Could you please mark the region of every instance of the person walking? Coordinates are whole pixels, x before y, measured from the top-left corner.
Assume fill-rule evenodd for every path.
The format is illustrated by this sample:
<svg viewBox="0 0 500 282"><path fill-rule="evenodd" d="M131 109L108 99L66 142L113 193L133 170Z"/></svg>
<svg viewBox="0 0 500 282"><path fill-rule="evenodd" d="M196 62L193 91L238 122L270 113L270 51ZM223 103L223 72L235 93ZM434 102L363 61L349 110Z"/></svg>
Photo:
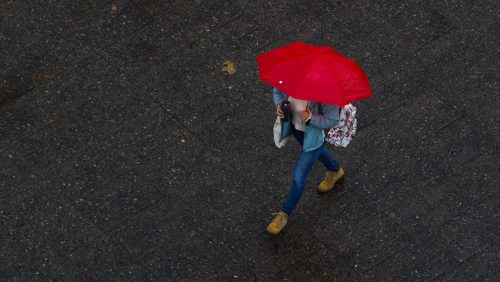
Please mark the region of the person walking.
<svg viewBox="0 0 500 282"><path fill-rule="evenodd" d="M314 163L318 160L326 167L327 171L325 178L318 186L319 192L329 192L335 185L343 180L344 172L335 158L325 145L325 136L324 129L338 129L340 116L339 110L342 106L344 116L353 110L346 111L350 104L373 96L367 76L355 61L344 56L331 47L327 46L315 46L298 41L287 45L270 50L259 55L257 61L261 80L273 87L273 98L278 117L284 117L279 124L277 119L275 129L282 129L279 133L275 131L275 143L280 148L289 136L293 135L301 146L301 152L294 169L292 184L286 200L281 209L266 229L270 234L277 234L283 229L301 197L306 183L307 177ZM338 138L342 137L341 130L326 139L337 144ZM340 121L346 126L346 120ZM347 145L341 142L342 147ZM286 116L283 113L286 108ZM344 140L348 143L349 139Z"/></svg>
<svg viewBox="0 0 500 282"><path fill-rule="evenodd" d="M273 92L273 98L277 115L282 118L280 142L292 134L301 146L301 152L293 171L292 184L285 202L280 210L266 229L270 234L278 234L286 225L289 217L293 212L303 193L309 172L317 160L321 162L327 170L324 180L318 186L318 191L324 193L333 189L335 184L343 181L344 172L336 159L329 149L326 147L324 139L325 138L324 129L330 128L336 125L339 120L339 107L337 106L302 100L291 97L274 87ZM281 106L284 101L290 102L291 108L291 118L285 121L283 120L284 114Z"/></svg>

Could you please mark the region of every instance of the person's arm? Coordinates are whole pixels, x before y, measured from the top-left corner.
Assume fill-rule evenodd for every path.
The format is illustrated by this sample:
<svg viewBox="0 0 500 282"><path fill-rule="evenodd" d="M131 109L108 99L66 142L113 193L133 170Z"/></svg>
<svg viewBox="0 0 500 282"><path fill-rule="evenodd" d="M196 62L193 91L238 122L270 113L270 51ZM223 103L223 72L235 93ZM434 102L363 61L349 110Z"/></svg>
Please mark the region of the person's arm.
<svg viewBox="0 0 500 282"><path fill-rule="evenodd" d="M273 100L275 107L279 107L277 106L280 105L283 100L283 95L284 95L281 91L276 88L273 88L272 93L273 91Z"/></svg>
<svg viewBox="0 0 500 282"><path fill-rule="evenodd" d="M333 127L337 125L339 121L339 107L331 105L323 104L322 103L322 107L323 115L322 115L318 113L313 114L308 122L308 124L309 124L316 127L326 129L324 128L329 128Z"/></svg>

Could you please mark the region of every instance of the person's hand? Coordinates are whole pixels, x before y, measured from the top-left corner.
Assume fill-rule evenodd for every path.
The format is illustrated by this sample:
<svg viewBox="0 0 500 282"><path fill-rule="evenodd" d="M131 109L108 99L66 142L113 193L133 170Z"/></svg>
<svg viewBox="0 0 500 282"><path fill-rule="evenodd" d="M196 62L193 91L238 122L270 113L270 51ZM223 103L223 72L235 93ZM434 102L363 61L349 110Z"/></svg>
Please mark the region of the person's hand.
<svg viewBox="0 0 500 282"><path fill-rule="evenodd" d="M281 103L279 104L278 105L276 113L278 117L283 118L284 118L284 115L281 109Z"/></svg>
<svg viewBox="0 0 500 282"><path fill-rule="evenodd" d="M309 117L311 113L311 111L309 107L307 107L306 110L300 112L302 121L306 121Z"/></svg>

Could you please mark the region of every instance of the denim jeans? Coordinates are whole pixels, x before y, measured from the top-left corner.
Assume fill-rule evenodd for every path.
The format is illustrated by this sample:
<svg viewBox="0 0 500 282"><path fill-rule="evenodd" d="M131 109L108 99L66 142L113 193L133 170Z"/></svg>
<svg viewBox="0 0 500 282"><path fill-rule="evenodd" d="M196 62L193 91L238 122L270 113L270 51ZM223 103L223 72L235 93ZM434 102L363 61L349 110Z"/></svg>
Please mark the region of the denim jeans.
<svg viewBox="0 0 500 282"><path fill-rule="evenodd" d="M289 191L287 199L283 206L282 210L288 214L291 214L295 208L303 193L305 187L308 174L318 158L326 168L331 171L338 171L341 167L331 152L324 144L320 147L312 151L306 152L302 151L294 169L292 186ZM292 131L297 141L302 145L304 138L304 132L296 130L292 128Z"/></svg>

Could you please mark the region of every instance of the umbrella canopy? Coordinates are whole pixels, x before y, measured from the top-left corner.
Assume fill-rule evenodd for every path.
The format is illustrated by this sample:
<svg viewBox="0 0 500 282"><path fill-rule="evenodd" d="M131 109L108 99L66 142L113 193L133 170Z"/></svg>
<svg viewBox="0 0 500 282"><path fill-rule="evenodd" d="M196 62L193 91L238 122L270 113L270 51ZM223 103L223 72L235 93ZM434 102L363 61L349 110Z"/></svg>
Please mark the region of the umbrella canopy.
<svg viewBox="0 0 500 282"><path fill-rule="evenodd" d="M257 59L261 80L297 99L306 100L341 106L372 96L372 92L366 75L356 62L340 54L330 47L309 45L301 42L294 43L266 52L258 56Z"/></svg>

